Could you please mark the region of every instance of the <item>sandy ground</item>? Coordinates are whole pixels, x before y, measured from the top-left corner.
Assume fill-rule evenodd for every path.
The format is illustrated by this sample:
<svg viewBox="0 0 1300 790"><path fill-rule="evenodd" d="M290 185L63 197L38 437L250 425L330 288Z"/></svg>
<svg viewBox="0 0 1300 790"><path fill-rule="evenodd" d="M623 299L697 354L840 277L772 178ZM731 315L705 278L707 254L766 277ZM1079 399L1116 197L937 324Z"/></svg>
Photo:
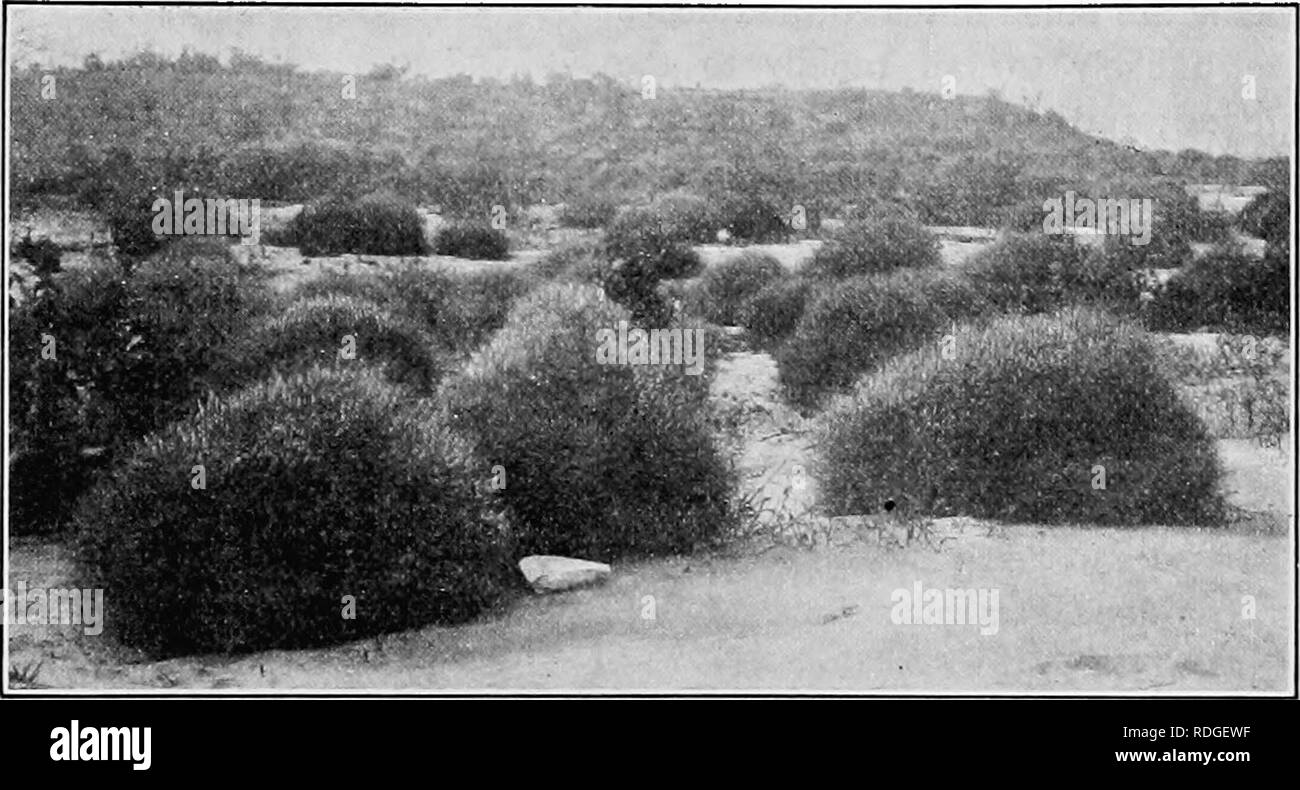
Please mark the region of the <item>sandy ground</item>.
<svg viewBox="0 0 1300 790"><path fill-rule="evenodd" d="M727 552L619 565L605 586L522 600L469 626L431 627L326 649L261 652L237 657L207 656L152 662L70 627L15 626L10 644L11 666L39 666L36 685L47 688L241 690L824 690L902 692L1289 692L1291 623L1289 454L1245 441L1220 443L1231 498L1258 515L1220 530L1061 528L1009 525L995 533L973 532L939 547L892 548L843 530L802 549L793 527ZM736 353L722 363L713 393L722 413L732 415L729 435L746 488L770 500L797 525L815 495L815 484L792 485L793 468L808 459L807 426L775 399L775 367L765 354ZM997 616L946 625L895 624L896 593L916 586L968 590L998 595ZM71 563L64 549L49 541L15 540L11 554L11 580L25 579L31 588L66 585Z"/></svg>
<svg viewBox="0 0 1300 790"><path fill-rule="evenodd" d="M825 243L820 240L804 240L793 244L760 244L744 246L730 245L699 245L694 248L700 255L706 266L715 265L744 251L753 251L772 255L788 269L797 272L816 252ZM947 265L960 265L977 252L987 246L987 242L965 242L942 239L940 252L943 262Z"/></svg>

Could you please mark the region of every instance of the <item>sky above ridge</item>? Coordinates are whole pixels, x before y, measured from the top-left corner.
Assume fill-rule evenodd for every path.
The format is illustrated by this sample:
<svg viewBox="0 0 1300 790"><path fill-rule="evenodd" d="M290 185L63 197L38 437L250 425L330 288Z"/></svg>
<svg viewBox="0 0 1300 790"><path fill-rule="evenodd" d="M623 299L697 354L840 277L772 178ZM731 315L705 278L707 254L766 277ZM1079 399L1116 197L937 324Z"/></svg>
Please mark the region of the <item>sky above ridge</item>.
<svg viewBox="0 0 1300 790"><path fill-rule="evenodd" d="M1007 100L1057 112L1086 132L1148 148L1194 149L1245 156L1286 155L1294 146L1295 13L1289 9L1234 8L1103 10L913 11L734 9L539 9L175 7L61 7L44 5L7 7L7 49L14 64L76 65L90 52L111 60L146 49L172 56L186 49L227 57L235 49L305 69L363 73L378 63L393 63L433 77L461 74L503 79L526 74L541 82L552 71L587 76L600 72L633 85L650 73L662 90L676 87L736 88L782 86L790 89L856 87L938 92L949 75L958 94L980 95L996 89Z"/></svg>

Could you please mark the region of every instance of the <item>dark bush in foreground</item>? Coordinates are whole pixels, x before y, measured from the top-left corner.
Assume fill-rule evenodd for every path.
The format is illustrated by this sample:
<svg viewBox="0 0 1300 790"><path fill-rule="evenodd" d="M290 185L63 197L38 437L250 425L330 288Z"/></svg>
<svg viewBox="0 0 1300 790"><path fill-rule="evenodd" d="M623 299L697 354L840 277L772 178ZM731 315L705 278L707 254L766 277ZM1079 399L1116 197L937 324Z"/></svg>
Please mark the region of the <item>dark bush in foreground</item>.
<svg viewBox="0 0 1300 790"><path fill-rule="evenodd" d="M861 220L852 220L820 248L805 266L802 272L805 276L816 279L841 279L863 275L885 273L901 268L922 268L940 265L940 245L938 239L914 219L898 214L884 214Z"/></svg>
<svg viewBox="0 0 1300 790"><path fill-rule="evenodd" d="M740 309L739 324L746 329L751 339L760 347L769 348L782 341L793 333L803 315L812 287L811 282L804 278L787 276L766 285L746 301Z"/></svg>
<svg viewBox="0 0 1300 790"><path fill-rule="evenodd" d="M873 512L885 498L907 503L916 512L942 516L958 514L1023 522L1121 524L1213 524L1221 515L1218 460L1212 440L1163 375L1148 337L1139 329L1103 314L1074 310L1056 316L1004 317L986 327L964 327L958 333L955 359L945 358L938 348L926 348L897 359L861 381L854 395L839 399L828 413L820 451L818 478L827 508L834 514Z"/></svg>
<svg viewBox="0 0 1300 790"><path fill-rule="evenodd" d="M454 223L439 229L434 240L434 254L478 260L506 260L509 256L509 242L505 233L486 225L470 223Z"/></svg>
<svg viewBox="0 0 1300 790"><path fill-rule="evenodd" d="M1288 333L1290 317L1290 266L1285 246L1269 246L1262 261L1234 247L1220 247L1176 273L1147 305L1146 322L1150 328L1167 331L1195 331L1202 330L1279 334Z"/></svg>
<svg viewBox="0 0 1300 790"><path fill-rule="evenodd" d="M426 251L423 219L414 206L395 197L381 194L372 194L355 200L339 197L307 205L290 223L288 234L296 243L304 255L328 255L346 253L381 255L419 255Z"/></svg>
<svg viewBox="0 0 1300 790"><path fill-rule="evenodd" d="M104 589L107 627L125 644L159 656L205 652L228 652L321 645L434 623L455 623L474 616L495 598L504 580L505 536L493 525L474 486L489 477L426 409L408 408L401 392L370 371L313 371L263 383L208 406L199 415L152 435L88 498L78 518L76 553L81 586ZM347 595L355 600L355 619L344 616Z"/></svg>
<svg viewBox="0 0 1300 790"><path fill-rule="evenodd" d="M890 356L939 338L947 321L946 315L932 304L913 281L896 277L867 276L846 280L817 291L790 339L776 354L780 380L792 402L802 407L812 407L824 394L848 387L864 373L880 365Z"/></svg>
<svg viewBox="0 0 1300 790"><path fill-rule="evenodd" d="M773 256L755 252L744 252L705 270L699 281L701 308L701 313L707 320L719 325L730 326L738 324L743 305L765 286L784 277L787 273L783 265Z"/></svg>
<svg viewBox="0 0 1300 790"><path fill-rule="evenodd" d="M207 391L211 369L221 360L228 342L271 305L261 272L234 262L220 243L205 239L180 239L156 257L137 264L131 275L107 261L74 268L48 278L33 297L12 312L9 351L11 413L13 525L16 533L50 530L65 518L80 492L120 449L163 424L193 412Z"/></svg>
<svg viewBox="0 0 1300 790"><path fill-rule="evenodd" d="M516 306L506 325L462 374L447 381L441 394L453 427L474 438L478 455L505 470L506 484L501 496L512 510L521 553L563 554L601 560L684 551L723 534L730 524L728 505L733 483L729 467L714 443L708 425L708 370L692 376L680 366L602 364L596 360L603 331L614 331L630 316L592 286L546 285Z"/></svg>
<svg viewBox="0 0 1300 790"><path fill-rule="evenodd" d="M317 366L359 367L372 366L383 370L391 381L408 385L419 391L430 392L441 378L444 366L434 339L413 321L362 299L337 295L311 298L293 303L280 313L257 323L228 350L228 357L214 380L226 388L243 386L274 372L284 374Z"/></svg>

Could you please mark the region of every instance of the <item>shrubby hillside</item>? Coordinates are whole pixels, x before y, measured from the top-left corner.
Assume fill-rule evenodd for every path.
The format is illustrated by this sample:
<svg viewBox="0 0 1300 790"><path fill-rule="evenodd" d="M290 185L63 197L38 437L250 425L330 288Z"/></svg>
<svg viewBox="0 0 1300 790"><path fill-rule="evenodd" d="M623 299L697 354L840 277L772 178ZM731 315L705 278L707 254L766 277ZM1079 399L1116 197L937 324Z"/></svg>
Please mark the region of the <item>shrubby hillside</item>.
<svg viewBox="0 0 1300 790"><path fill-rule="evenodd" d="M119 63L90 58L79 69L29 67L15 73L12 85L13 200L25 204L40 197L63 196L78 204L109 206L122 194L158 186L301 203L331 193L396 192L404 198L441 205L449 213L480 217L494 205L514 207L544 202L629 203L681 188L718 200L743 193L782 206L805 205L811 213L885 201L901 204L933 224L999 224L1064 188L1136 192L1167 181L1265 184L1286 162L1252 162L1194 152L1142 152L1082 133L1054 112L1037 112L990 95L977 97L854 89L791 92L782 90L721 91L659 87L653 100L642 98L639 86L600 75L586 80L556 74L540 85L527 79L504 82L457 77L430 79L383 65L366 74L309 73L236 53L227 65L204 54L185 54L174 60L146 52ZM41 93L45 76L54 77L52 98Z"/></svg>

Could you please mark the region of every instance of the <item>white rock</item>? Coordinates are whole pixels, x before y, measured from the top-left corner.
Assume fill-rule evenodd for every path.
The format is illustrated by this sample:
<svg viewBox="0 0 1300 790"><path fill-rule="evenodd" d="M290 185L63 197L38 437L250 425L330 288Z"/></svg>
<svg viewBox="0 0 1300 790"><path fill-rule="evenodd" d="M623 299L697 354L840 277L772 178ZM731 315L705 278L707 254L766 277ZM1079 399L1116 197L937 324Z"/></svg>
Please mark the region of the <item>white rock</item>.
<svg viewBox="0 0 1300 790"><path fill-rule="evenodd" d="M533 555L521 559L518 564L523 575L536 592L556 592L605 581L611 575L611 567L605 564L558 556Z"/></svg>

